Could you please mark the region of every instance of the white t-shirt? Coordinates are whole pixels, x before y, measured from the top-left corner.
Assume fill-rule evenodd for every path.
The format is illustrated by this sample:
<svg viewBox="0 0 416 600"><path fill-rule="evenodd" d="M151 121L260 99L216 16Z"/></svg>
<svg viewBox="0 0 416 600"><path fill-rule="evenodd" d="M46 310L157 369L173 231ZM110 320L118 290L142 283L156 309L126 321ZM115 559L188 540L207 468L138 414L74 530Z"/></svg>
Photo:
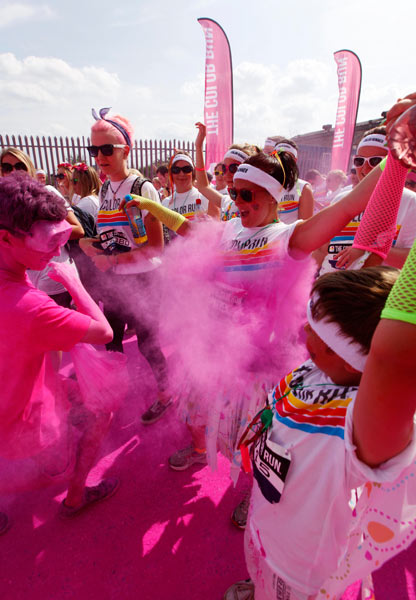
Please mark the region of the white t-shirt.
<svg viewBox="0 0 416 600"><path fill-rule="evenodd" d="M223 258L222 275L221 279L231 285L254 282L267 273L269 278L275 275L269 270L278 268L288 256L288 248L289 240L297 224L297 221L289 225L281 222L273 223L263 227L249 228L243 227L240 216L225 222L220 244Z"/></svg>
<svg viewBox="0 0 416 600"><path fill-rule="evenodd" d="M221 203L221 221L227 221L240 216L239 211L234 201L230 197L227 192L222 196Z"/></svg>
<svg viewBox="0 0 416 600"><path fill-rule="evenodd" d="M411 248L416 237L416 193L406 189L403 192L399 208L396 225L396 233L393 243L393 247L402 248ZM353 245L354 238L364 213L360 213L349 222L338 235L331 239L328 245L328 252L321 266L320 275L336 270L336 263L334 256L344 249ZM366 252L348 268L353 270L361 268L368 257L370 253ZM350 192L344 191L335 197L334 203L345 197Z"/></svg>
<svg viewBox="0 0 416 600"><path fill-rule="evenodd" d="M172 195L169 196L162 201L162 205L182 215L187 219L191 220L195 219L196 199L201 199L200 210L206 213L208 210L208 206L209 202L207 198L202 195L194 186L189 191L181 193L174 191Z"/></svg>
<svg viewBox="0 0 416 600"><path fill-rule="evenodd" d="M402 453L374 469L358 460L352 440L353 408L357 388L335 384L309 360L282 380L269 396L269 403L276 402L269 438L271 449L277 449L271 444L278 444L291 454L291 462L279 502L272 504L269 499L276 499L276 491L280 487L278 474L283 472L285 463L269 453L262 456L267 466L254 467L255 480L248 528L268 566L285 581L296 589L307 594L316 594L325 580L334 573L346 550L352 521L352 513L349 503L352 490L368 481L379 482L394 481L406 466L412 463L416 454L416 445L413 440ZM255 456L259 454L261 443L255 449ZM266 478L260 475L265 471L269 472ZM294 385L303 386L294 390Z"/></svg>
<svg viewBox="0 0 416 600"><path fill-rule="evenodd" d="M98 196L92 194L81 198L79 195L74 195L72 199L72 204L78 207L93 216L95 222L97 219L99 207L99 201Z"/></svg>
<svg viewBox="0 0 416 600"><path fill-rule="evenodd" d="M50 269L48 265L42 271L27 270L27 274L32 284L38 289L44 292L48 295L51 296L63 293L68 290L59 282L52 280L48 275ZM60 250L60 255L56 256L51 259L53 262L66 263L72 267L76 273L78 273L75 264L71 259L65 246L62 246ZM68 212L73 212L68 201L64 199L60 192L51 186L45 186L50 192L54 193L60 197L65 201L65 206Z"/></svg>
<svg viewBox="0 0 416 600"><path fill-rule="evenodd" d="M228 189L229 188L225 187L219 190L214 186L214 189L220 193L220 194L224 195L228 195Z"/></svg>
<svg viewBox="0 0 416 600"><path fill-rule="evenodd" d="M299 179L295 183L294 187L284 193L278 207L279 219L286 224L291 224L299 219L298 215L299 203L304 187L309 182Z"/></svg>
<svg viewBox="0 0 416 600"><path fill-rule="evenodd" d="M126 179L119 182L113 181L108 187L105 195L103 198L101 187L99 198L100 202L100 206L97 219L97 231L99 235L110 232L117 237L118 243L129 251L140 247L143 245L136 243L125 211L119 209L121 201L128 194L130 194L133 184L138 177L135 175L129 175ZM132 274L150 271L159 266L161 262L159 258L150 259L145 261L142 257L138 258L137 263L133 262L124 264L119 264L113 267L113 272L117 274ZM160 202L159 194L151 183L146 180L141 189L141 195L155 202ZM148 212L145 209L141 211L143 221Z"/></svg>

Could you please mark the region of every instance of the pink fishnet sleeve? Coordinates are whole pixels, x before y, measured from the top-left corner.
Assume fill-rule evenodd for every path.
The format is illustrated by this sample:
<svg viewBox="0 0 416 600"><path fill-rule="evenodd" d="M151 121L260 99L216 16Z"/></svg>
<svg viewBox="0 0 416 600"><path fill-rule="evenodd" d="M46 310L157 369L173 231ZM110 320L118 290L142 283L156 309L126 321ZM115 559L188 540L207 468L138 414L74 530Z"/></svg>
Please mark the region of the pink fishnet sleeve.
<svg viewBox="0 0 416 600"><path fill-rule="evenodd" d="M389 152L385 168L372 194L358 229L352 247L378 254L385 259L393 241L396 229L396 221L402 195L407 172L407 168L394 158Z"/></svg>

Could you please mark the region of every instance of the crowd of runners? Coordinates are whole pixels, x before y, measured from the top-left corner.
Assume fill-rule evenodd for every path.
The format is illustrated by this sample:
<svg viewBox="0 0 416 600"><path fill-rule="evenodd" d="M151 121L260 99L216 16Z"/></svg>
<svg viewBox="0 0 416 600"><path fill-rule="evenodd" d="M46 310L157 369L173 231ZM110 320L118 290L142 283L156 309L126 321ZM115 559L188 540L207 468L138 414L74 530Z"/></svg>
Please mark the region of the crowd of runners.
<svg viewBox="0 0 416 600"><path fill-rule="evenodd" d="M215 469L218 451L230 460L230 479L246 478L245 492L230 518L242 530L249 580L239 581L225 592L225 600L308 600L340 597L348 584L362 577L364 593L370 586L376 548L379 566L416 538L416 444L414 440L416 317L416 94L411 94L391 106L384 124L363 134L348 174L335 169L324 175L314 168L299 178L297 143L281 136L268 137L262 149L250 143L232 144L210 174L204 162L205 125L196 123L196 160L183 150L175 151L166 164L156 164L150 180L128 165L135 131L129 119L103 110L94 113L88 150L97 168L82 162L64 162L52 176L36 169L30 157L18 148L3 148L0 155L0 369L2 384L0 404L0 495L67 480L69 487L58 516L68 520L118 491L119 481L115 476L88 487L85 483L111 425L113 414L132 394L122 343L132 333L154 379L156 396L148 401L139 426L155 426L171 410L189 429L189 445L166 458L166 467L178 471L207 465ZM71 352L75 370L72 378L61 375L62 352ZM10 515L0 511L0 534L10 530Z"/></svg>

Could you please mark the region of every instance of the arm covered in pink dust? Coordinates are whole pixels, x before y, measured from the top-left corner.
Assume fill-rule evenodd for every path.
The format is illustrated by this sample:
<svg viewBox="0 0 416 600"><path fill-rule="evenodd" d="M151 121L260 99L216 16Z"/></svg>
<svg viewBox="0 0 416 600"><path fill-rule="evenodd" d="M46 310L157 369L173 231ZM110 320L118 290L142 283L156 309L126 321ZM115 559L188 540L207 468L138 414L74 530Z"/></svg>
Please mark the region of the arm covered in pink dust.
<svg viewBox="0 0 416 600"><path fill-rule="evenodd" d="M95 344L104 344L110 342L113 337L113 332L106 318L100 309L85 289L75 271L69 265L62 263L53 262L49 264L50 269L48 274L50 278L58 282L62 283L71 295L76 305L79 312L90 317L91 321L88 329L84 337L80 342Z"/></svg>

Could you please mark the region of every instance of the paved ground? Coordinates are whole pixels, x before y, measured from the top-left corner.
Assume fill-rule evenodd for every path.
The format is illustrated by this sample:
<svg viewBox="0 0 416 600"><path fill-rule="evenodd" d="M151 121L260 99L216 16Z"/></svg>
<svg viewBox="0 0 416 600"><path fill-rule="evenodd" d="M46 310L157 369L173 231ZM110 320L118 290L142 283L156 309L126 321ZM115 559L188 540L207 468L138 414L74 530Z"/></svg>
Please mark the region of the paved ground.
<svg viewBox="0 0 416 600"><path fill-rule="evenodd" d="M219 600L227 586L246 575L242 545L242 533L231 525L229 516L241 492L241 482L234 490L228 476L228 463L220 457L217 473L212 473L207 467L179 473L168 470L165 457L188 441L185 429L176 419L173 410L162 422L146 428L139 423L138 414L152 402L152 389L139 387L136 347L132 338L126 345L129 355L135 359L131 363L132 374L137 380L137 392L118 412L98 463L90 477L90 482L95 484L102 476L117 475L122 481L117 495L71 522L62 522L56 516L58 505L66 493L63 486L28 492L6 500L6 506L13 519L13 528L0 539L0 600ZM415 545L375 574L377 600L415 600L416 550ZM358 583L344 594L344 600L356 600L360 588Z"/></svg>

